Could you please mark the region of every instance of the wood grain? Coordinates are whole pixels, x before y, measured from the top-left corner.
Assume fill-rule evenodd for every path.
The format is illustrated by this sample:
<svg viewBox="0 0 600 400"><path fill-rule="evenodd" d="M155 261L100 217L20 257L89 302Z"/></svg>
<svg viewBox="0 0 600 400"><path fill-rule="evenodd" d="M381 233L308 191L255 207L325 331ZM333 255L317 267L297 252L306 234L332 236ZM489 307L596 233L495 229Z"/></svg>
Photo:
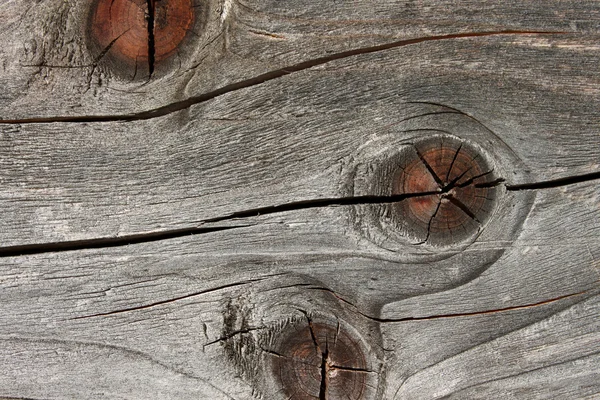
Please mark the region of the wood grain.
<svg viewBox="0 0 600 400"><path fill-rule="evenodd" d="M600 85L599 6L597 2L531 1L368 1L338 2L251 0L193 2L204 17L179 53L148 81L129 81L88 42L89 18L93 2L12 0L0 4L0 356L0 399L282 399L327 398L385 399L594 398L598 396L600 255ZM467 142L493 168L495 201L489 216L472 235L451 235L435 243L417 244L389 215L394 206L407 200L393 190L394 172L404 150L432 136ZM292 373L287 344L311 338L320 364L310 361L310 375ZM326 349L340 334L365 356L357 362ZM358 390L348 392L343 380L350 379Z"/></svg>

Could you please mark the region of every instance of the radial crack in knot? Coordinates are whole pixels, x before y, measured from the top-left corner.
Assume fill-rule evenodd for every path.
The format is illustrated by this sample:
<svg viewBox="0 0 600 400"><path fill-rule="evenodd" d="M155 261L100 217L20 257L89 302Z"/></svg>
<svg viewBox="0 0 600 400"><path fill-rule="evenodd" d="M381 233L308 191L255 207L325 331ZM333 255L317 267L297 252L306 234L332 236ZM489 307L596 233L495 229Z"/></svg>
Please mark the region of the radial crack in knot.
<svg viewBox="0 0 600 400"><path fill-rule="evenodd" d="M451 245L477 234L495 207L497 179L493 177L493 170L479 151L467 142L452 137L435 137L413 143L412 148L405 151L400 159L397 171L392 180L392 194L428 192L432 194L407 199L403 203L393 204L394 217L400 227L416 240L416 244Z"/></svg>
<svg viewBox="0 0 600 400"><path fill-rule="evenodd" d="M279 382L281 389L287 396L298 400L305 399L333 400L342 399L360 400L371 398L372 380L377 379L364 372L371 372L367 360L367 352L356 338L347 330L336 324L315 322L305 314L307 322L301 326L294 326L283 332L283 336L277 348L271 351L281 356L269 358L273 364L273 372Z"/></svg>

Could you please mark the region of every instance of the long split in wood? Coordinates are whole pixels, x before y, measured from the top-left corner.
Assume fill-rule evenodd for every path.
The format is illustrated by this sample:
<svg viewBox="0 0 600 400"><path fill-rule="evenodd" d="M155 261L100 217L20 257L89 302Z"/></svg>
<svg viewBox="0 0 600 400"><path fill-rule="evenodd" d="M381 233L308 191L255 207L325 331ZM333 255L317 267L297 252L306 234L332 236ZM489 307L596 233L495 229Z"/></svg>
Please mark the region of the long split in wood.
<svg viewBox="0 0 600 400"><path fill-rule="evenodd" d="M227 230L250 227L250 224L232 226L216 227L196 227L162 231L115 237L70 241L0 247L0 258L36 254L82 250L125 246L135 244L171 239L193 235L205 234ZM370 205L398 203L410 198L434 195L440 193L436 192L409 193L387 196L361 196L305 200L245 210L221 216L200 221L199 225L249 218L278 213L335 206L347 206ZM534 190L554 188L596 180L600 180L600 172L590 173L591 174L576 175L545 181L511 185L505 184L506 190L511 191ZM501 178L481 185L492 185L496 186L505 183Z"/></svg>
<svg viewBox="0 0 600 400"><path fill-rule="evenodd" d="M14 119L0 119L0 124L42 124L62 122L71 123L111 122L147 120L167 115L190 108L192 106L238 90L248 88L298 72L338 60L359 55L379 52L410 45L443 40L509 35L548 35L569 34L569 32L561 31L540 31L504 30L502 31L471 32L432 36L428 36L402 40L374 46L353 49L309 60L261 74L252 78L229 84L215 90L208 92L150 110L141 112L121 115L58 116L54 117Z"/></svg>

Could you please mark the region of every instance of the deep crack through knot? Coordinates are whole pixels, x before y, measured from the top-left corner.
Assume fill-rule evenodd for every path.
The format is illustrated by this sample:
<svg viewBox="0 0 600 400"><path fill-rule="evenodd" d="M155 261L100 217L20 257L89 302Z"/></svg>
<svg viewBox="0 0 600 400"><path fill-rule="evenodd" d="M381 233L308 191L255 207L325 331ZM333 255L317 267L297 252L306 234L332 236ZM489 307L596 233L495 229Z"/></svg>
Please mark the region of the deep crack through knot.
<svg viewBox="0 0 600 400"><path fill-rule="evenodd" d="M147 0L148 13L147 17L148 31L148 59L149 77L151 77L154 71L155 65L156 50L155 45L155 34L154 30L155 22L155 2L160 0Z"/></svg>

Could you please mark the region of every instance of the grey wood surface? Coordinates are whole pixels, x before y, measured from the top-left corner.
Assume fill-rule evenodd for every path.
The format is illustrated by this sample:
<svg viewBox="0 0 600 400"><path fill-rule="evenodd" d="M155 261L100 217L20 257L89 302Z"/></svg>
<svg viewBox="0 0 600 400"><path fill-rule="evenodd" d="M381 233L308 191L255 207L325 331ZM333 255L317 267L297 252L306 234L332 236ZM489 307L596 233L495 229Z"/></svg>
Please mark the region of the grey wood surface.
<svg viewBox="0 0 600 400"><path fill-rule="evenodd" d="M600 398L600 2L577 1L213 0L196 2L208 17L175 60L148 81L126 81L89 50L86 33L91 1L51 0L5 0L0 3L0 356L0 399L381 399ZM398 152L417 139L436 135L454 136L471 143L487 155L500 182L494 212L471 240L447 246L419 245L386 218L390 211L388 166ZM314 325L329 325L354 339L366 358L358 395L288 393L297 383L278 378L274 364L285 336Z"/></svg>

